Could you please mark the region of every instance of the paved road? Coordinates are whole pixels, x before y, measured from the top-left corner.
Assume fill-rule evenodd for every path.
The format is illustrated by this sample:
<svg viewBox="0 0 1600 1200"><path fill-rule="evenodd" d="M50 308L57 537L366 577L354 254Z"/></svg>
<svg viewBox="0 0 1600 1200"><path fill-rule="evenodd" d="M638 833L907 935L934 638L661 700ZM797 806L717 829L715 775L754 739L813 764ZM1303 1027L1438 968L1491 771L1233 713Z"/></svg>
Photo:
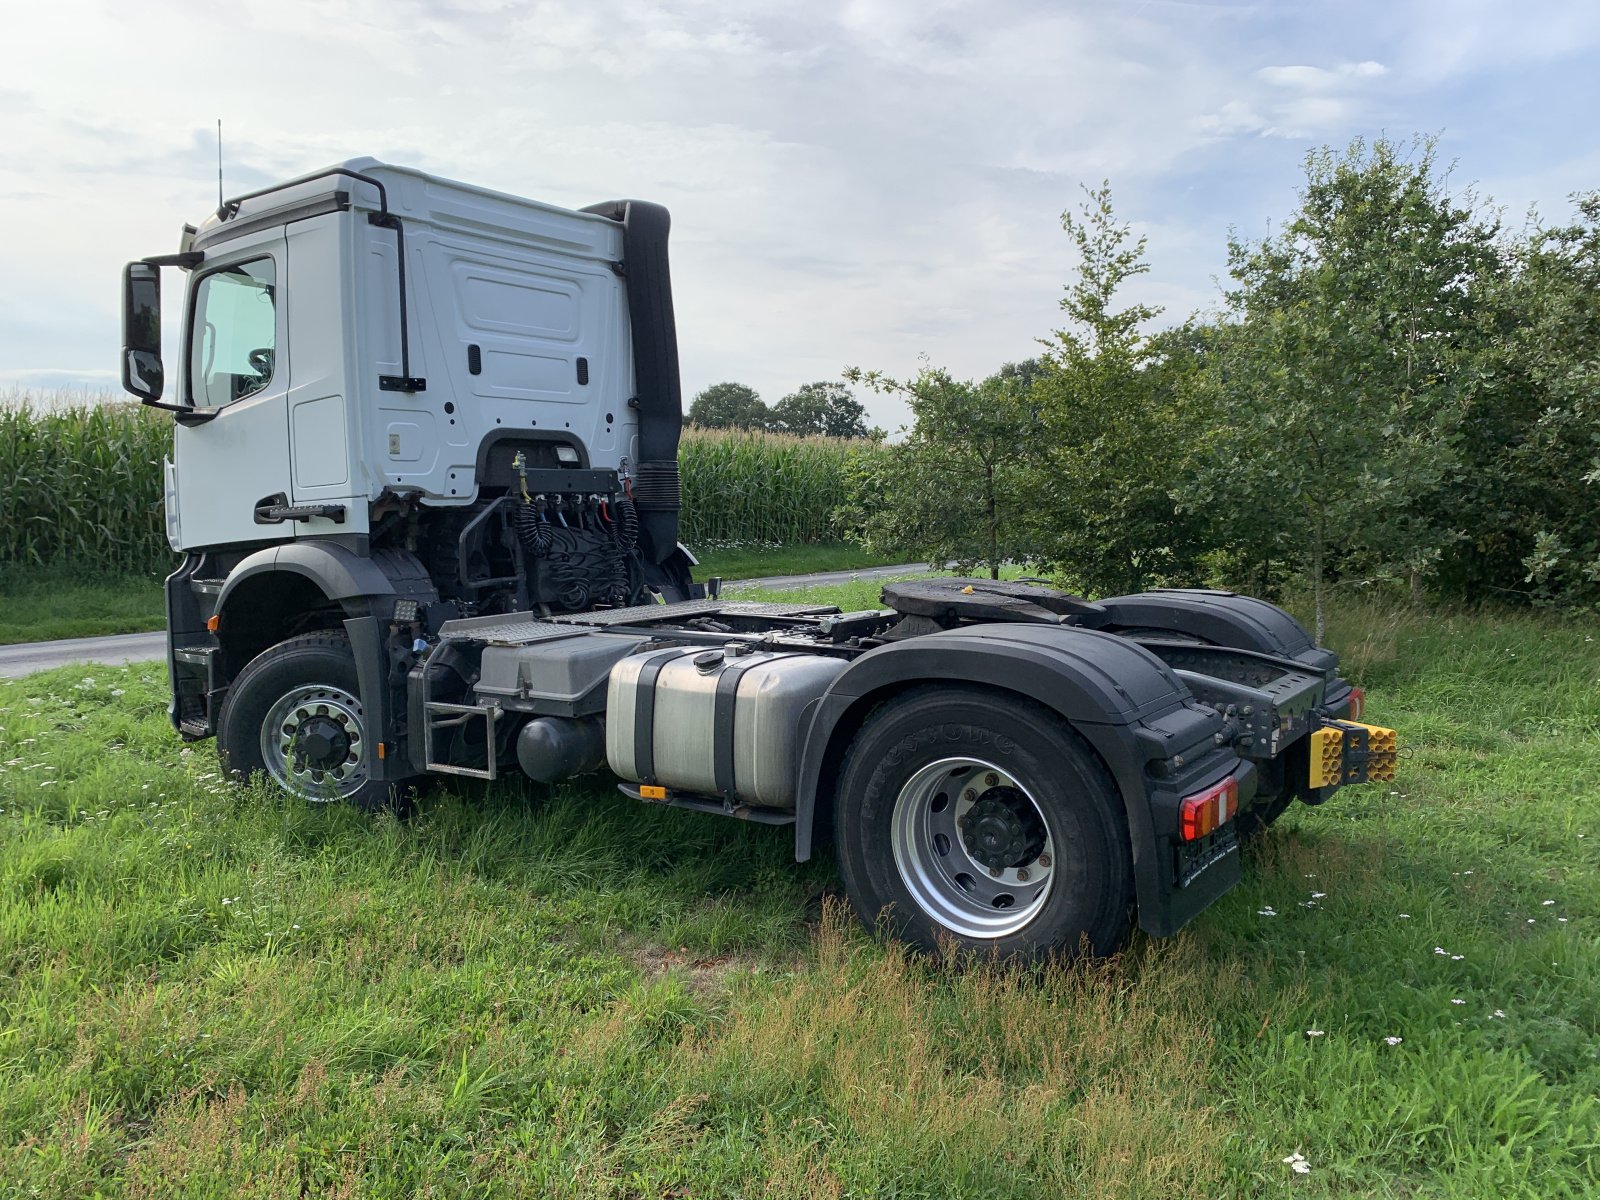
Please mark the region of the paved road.
<svg viewBox="0 0 1600 1200"><path fill-rule="evenodd" d="M156 632L18 644L0 646L0 678L15 678L37 671L78 662L118 665L164 658L164 633Z"/></svg>
<svg viewBox="0 0 1600 1200"><path fill-rule="evenodd" d="M15 678L37 671L79 662L115 665L165 659L165 633L154 632L0 646L0 678ZM723 586L726 594L746 589L784 590L844 583L856 579L882 578L929 570L928 564L903 565L801 575L769 577L729 582Z"/></svg>

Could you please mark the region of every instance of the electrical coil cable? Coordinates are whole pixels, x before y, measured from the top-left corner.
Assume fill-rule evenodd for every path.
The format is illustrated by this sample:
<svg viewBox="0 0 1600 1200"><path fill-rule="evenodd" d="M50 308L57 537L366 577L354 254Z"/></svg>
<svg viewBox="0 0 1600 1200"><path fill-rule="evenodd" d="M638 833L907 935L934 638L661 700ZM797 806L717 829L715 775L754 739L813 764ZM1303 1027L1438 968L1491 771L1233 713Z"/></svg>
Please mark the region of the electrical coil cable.
<svg viewBox="0 0 1600 1200"><path fill-rule="evenodd" d="M528 499L516 506L513 513L513 523L519 538L527 550L536 557L542 557L549 553L553 540L553 529L546 517L542 500L536 504Z"/></svg>
<svg viewBox="0 0 1600 1200"><path fill-rule="evenodd" d="M582 611L600 604L621 607L635 603L642 592L643 571L636 549L637 516L630 501L600 497L547 496L540 493L515 506L512 516L513 529L530 556L529 569L535 602L547 603L562 611Z"/></svg>
<svg viewBox="0 0 1600 1200"><path fill-rule="evenodd" d="M616 501L618 536L619 543L624 550L630 553L638 546L639 520L637 509L631 494L631 483L628 490Z"/></svg>
<svg viewBox="0 0 1600 1200"><path fill-rule="evenodd" d="M622 502L612 503L602 499L599 506L599 513L607 536L606 541L611 568L611 586L610 603L617 606L627 606L635 603L640 580L637 555L624 541L627 532L622 516L624 511L632 511L631 501L623 510Z"/></svg>

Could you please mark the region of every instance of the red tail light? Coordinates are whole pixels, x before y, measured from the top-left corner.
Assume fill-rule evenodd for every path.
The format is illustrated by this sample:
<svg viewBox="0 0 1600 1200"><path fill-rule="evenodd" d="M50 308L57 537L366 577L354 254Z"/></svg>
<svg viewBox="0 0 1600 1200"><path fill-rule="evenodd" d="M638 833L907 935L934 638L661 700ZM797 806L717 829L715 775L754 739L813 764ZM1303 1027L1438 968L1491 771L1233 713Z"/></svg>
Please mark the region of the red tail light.
<svg viewBox="0 0 1600 1200"><path fill-rule="evenodd" d="M1192 841L1208 835L1234 817L1238 807L1238 783L1232 776L1201 792L1183 799L1180 811L1180 839L1186 841Z"/></svg>
<svg viewBox="0 0 1600 1200"><path fill-rule="evenodd" d="M1364 690L1358 687L1352 687L1350 692L1348 716L1350 720L1359 721L1362 717L1364 712L1365 698Z"/></svg>

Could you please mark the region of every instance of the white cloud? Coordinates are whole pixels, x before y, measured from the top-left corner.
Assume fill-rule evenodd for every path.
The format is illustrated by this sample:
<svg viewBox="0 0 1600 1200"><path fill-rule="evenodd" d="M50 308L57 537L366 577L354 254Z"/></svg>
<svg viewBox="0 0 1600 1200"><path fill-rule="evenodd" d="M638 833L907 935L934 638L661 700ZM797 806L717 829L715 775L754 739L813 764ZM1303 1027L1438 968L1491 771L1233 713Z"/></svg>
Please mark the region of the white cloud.
<svg viewBox="0 0 1600 1200"><path fill-rule="evenodd" d="M1264 81L1275 86L1305 90L1323 90L1339 86L1353 80L1372 79L1388 74L1388 68L1381 63L1369 60L1358 62L1348 62L1329 68L1304 65L1272 66L1261 68L1256 74Z"/></svg>
<svg viewBox="0 0 1600 1200"><path fill-rule="evenodd" d="M215 205L214 118L225 118L230 192L364 153L570 206L625 195L663 201L674 213L674 267L686 390L729 377L749 381L770 398L853 363L908 374L924 351L960 374L978 375L1031 352L1056 321L1061 285L1073 266L1057 218L1084 183L1111 177L1121 214L1150 227L1153 268L1129 297L1167 305L1172 320L1211 298L1229 222L1248 228L1285 209L1307 140L1340 142L1357 133L1438 129L1445 123L1418 66L1436 46L1455 71L1485 70L1481 37L1374 2L1338 7L1298 24L1279 8L1165 2L1120 6L1049 0L826 0L802 7L773 0L594 0L507 5L496 0L241 0L226 11L172 0L136 6L62 0L8 17L12 53L0 105L0 222L29 234L0 243L0 371L115 367L117 275L127 258L174 247L179 227ZM1580 47L1588 34L1572 8L1552 25ZM1547 61L1550 50L1517 33L1511 51ZM892 426L901 410L874 396L874 416Z"/></svg>

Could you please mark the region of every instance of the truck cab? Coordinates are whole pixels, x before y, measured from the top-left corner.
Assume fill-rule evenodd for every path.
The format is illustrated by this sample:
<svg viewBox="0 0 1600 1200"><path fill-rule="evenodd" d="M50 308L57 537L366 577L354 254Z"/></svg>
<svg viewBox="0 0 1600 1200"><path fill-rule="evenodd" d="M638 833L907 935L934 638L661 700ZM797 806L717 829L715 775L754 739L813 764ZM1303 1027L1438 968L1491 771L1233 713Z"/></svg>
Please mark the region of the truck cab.
<svg viewBox="0 0 1600 1200"><path fill-rule="evenodd" d="M1116 946L1134 921L1153 934L1172 933L1238 881L1240 843L1296 799L1319 804L1344 785L1393 776L1394 733L1358 722L1362 698L1292 617L1268 603L1222 592L1159 592L1090 602L1048 588L975 579L891 584L877 610L730 601L691 582L692 554L678 542L681 399L664 208L631 199L569 210L359 158L227 201L181 237L178 251L130 262L124 276L123 385L145 403L171 411L177 428L166 476L167 536L183 561L166 582L172 724L185 740L214 738L227 771L266 779L305 800L385 808L430 775L490 780L513 770L542 783L607 770L633 799L791 828L798 860L830 845L861 918L929 949L949 940L984 953L1033 957ZM182 288L182 329L169 388L161 328L163 277Z"/></svg>

